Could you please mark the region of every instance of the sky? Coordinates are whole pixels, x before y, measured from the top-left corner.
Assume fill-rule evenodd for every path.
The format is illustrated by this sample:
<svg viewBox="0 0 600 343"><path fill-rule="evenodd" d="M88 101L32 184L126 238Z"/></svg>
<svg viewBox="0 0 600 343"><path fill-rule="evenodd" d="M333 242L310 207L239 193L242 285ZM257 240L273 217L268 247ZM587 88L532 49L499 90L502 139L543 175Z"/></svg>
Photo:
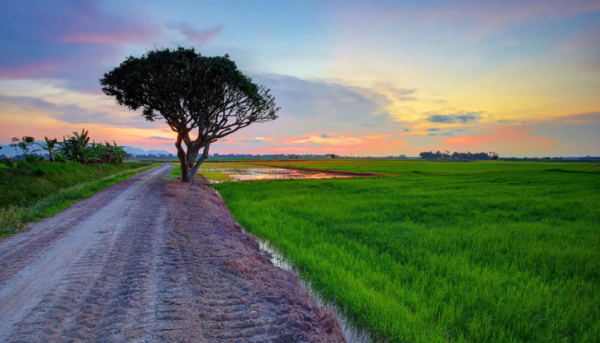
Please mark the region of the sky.
<svg viewBox="0 0 600 343"><path fill-rule="evenodd" d="M13 136L60 137L85 127L96 141L114 140L121 145L175 152L173 131L163 122L146 122L139 112L129 111L101 92L98 79L130 55L139 56L156 47L193 47L206 56L229 54L241 70L272 90L280 107L279 119L271 123L255 124L213 144L210 153L295 154L334 154L360 156L418 155L422 151L498 152L501 156L600 156L600 0L412 1L309 1L257 1L55 0L8 0L0 2L0 144L6 145Z"/></svg>

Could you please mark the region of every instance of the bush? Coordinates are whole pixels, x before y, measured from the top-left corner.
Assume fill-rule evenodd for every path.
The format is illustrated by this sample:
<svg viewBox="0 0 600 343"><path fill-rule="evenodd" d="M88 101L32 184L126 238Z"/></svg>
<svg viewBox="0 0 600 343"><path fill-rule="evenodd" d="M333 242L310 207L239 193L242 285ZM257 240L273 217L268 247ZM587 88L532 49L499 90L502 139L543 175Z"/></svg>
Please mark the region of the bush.
<svg viewBox="0 0 600 343"><path fill-rule="evenodd" d="M0 164L1 164L9 168L12 168L15 163L12 159L8 158L3 158L5 159L0 159Z"/></svg>
<svg viewBox="0 0 600 343"><path fill-rule="evenodd" d="M38 155L35 153L29 153L23 155L24 159L27 163L32 163L41 161L45 158L42 156Z"/></svg>

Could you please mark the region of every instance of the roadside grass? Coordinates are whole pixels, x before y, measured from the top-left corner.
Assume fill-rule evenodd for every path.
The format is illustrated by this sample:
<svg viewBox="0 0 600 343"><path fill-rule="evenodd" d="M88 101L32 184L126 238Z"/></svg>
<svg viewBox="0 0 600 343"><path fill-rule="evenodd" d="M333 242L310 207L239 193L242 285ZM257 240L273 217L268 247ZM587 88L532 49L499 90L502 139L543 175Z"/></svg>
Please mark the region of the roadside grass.
<svg viewBox="0 0 600 343"><path fill-rule="evenodd" d="M157 164L139 163L128 165L128 168L114 168L112 170L117 172L95 180L83 182L77 184L69 187L61 188L51 194L36 201L29 205L21 206L13 205L0 209L0 238L4 238L20 231L26 230L26 223L33 221L38 221L44 218L49 217L62 210L66 209L79 200L86 198L110 186L157 166ZM73 169L78 170L79 168L69 167ZM71 180L77 179L72 176ZM85 167L95 167L93 166L82 166ZM68 177L68 174L62 174Z"/></svg>
<svg viewBox="0 0 600 343"><path fill-rule="evenodd" d="M135 169L149 165L146 163L125 163L117 165L104 164L96 165L83 165L75 162L57 163L41 162L43 163L25 164L20 164L16 167L0 169L0 208L5 208L9 206L27 206L32 204L38 200L55 193L61 189L85 182L92 181L129 170Z"/></svg>
<svg viewBox="0 0 600 343"><path fill-rule="evenodd" d="M231 177L224 173L217 171L204 170L204 163L198 173L211 181L227 182L231 181ZM223 165L233 165L233 163L215 163L218 166L210 165L205 168L248 168L252 166L234 166L236 167L228 166ZM169 176L172 178L177 178L181 177L181 170L179 167L179 163L177 163L175 167L170 170Z"/></svg>
<svg viewBox="0 0 600 343"><path fill-rule="evenodd" d="M228 182L232 180L230 176L224 173L217 171L206 171L200 170L199 173L211 181Z"/></svg>
<svg viewBox="0 0 600 343"><path fill-rule="evenodd" d="M459 167L441 163L425 165L424 173L436 176L411 175L399 177L323 180L296 180L217 184L212 186L220 192L237 221L258 236L267 239L284 254L323 297L336 303L358 327L366 328L374 335L392 342L597 342L600 333L600 176L595 174L528 171L512 164L460 163ZM455 175L443 175L443 167L463 173ZM581 168L578 164L567 168Z"/></svg>
<svg viewBox="0 0 600 343"><path fill-rule="evenodd" d="M600 174L600 169L596 168L600 164L594 163L568 163L546 162L516 163L500 161L456 162L429 162L417 160L413 161L357 160L302 160L296 161L283 160L277 161L255 162L265 166L278 167L276 166L341 171L395 175L426 174L426 175L443 174L501 173L508 173L538 171L571 172L575 173Z"/></svg>
<svg viewBox="0 0 600 343"><path fill-rule="evenodd" d="M174 165L175 165L170 171L168 175L169 178L173 179L180 178L181 176L181 170L179 167L179 163L175 164L176 163L170 163Z"/></svg>

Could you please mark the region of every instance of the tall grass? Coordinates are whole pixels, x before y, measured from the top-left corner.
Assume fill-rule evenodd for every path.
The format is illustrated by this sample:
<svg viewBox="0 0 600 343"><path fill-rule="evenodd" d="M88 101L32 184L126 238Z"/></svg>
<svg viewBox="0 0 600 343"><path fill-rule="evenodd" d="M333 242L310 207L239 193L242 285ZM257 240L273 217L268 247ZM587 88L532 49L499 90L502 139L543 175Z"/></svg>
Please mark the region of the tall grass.
<svg viewBox="0 0 600 343"><path fill-rule="evenodd" d="M525 171L521 169L481 175L477 162L463 165L473 165L473 174L445 175L434 169L436 176L416 175L391 178L275 181L255 183L222 183L214 186L222 195L237 220L247 229L268 240L283 252L322 295L339 305L357 325L384 339L395 342L597 342L600 335L600 176L591 174Z"/></svg>
<svg viewBox="0 0 600 343"><path fill-rule="evenodd" d="M147 170L148 170L158 165L138 164L138 168L130 169L95 180L77 184L73 186L60 189L54 193L35 202L28 206L20 206L12 205L6 208L0 209L0 237L6 237L16 232L21 231L26 229L26 223L43 219L71 206L74 202L90 196L108 187Z"/></svg>
<svg viewBox="0 0 600 343"><path fill-rule="evenodd" d="M115 165L106 164L92 165L84 165L74 162L67 162L65 163L46 163L20 164L11 168L6 168L0 169L0 208L5 208L9 206L27 206L32 204L38 200L55 193L61 189L73 186L83 182L94 181L104 177L149 165L144 163L126 163Z"/></svg>

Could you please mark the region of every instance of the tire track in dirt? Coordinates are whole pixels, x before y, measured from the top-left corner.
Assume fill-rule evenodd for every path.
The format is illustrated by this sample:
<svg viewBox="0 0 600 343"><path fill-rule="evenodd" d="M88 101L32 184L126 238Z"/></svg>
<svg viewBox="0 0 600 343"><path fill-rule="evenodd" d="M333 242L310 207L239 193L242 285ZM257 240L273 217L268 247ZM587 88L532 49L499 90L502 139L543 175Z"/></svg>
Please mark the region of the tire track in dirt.
<svg viewBox="0 0 600 343"><path fill-rule="evenodd" d="M7 339L29 341L54 340L67 337L73 332L72 326L94 330L98 324L93 317L101 311L90 311L112 299L110 276L120 278L119 268L125 263L122 255L132 251L122 244L136 239L130 227L140 227L135 221L147 216L153 210L147 207L147 202L163 195L149 192L153 187L161 191L162 181L170 167L161 167L138 175L82 201L51 218L32 225L31 231L12 237L0 246L0 260L10 263L10 257L15 256L24 256L0 274L0 329L0 341ZM36 244L28 244L28 238L32 238ZM159 183L151 188L152 183ZM115 268L114 264L122 265Z"/></svg>
<svg viewBox="0 0 600 343"><path fill-rule="evenodd" d="M188 305L199 319L203 340L210 342L344 342L339 323L331 312L318 308L309 295L303 290L297 277L291 273L274 266L260 251L258 243L245 233L235 221L220 196L211 188L204 186L189 186L179 183L173 183L166 186L170 196L168 204L171 218L170 240L178 242L173 248L179 251L183 265L190 276L189 286L196 301ZM182 211L180 203L191 203L198 211L190 212Z"/></svg>
<svg viewBox="0 0 600 343"><path fill-rule="evenodd" d="M261 254L257 243L241 232L222 200L211 188L173 182L165 183L164 178L172 166L163 166L128 179L80 202L53 217L32 225L32 230L5 240L0 246L0 290L0 341L13 342L131 342L343 342L335 316L318 308L300 286L295 276L274 266Z"/></svg>

